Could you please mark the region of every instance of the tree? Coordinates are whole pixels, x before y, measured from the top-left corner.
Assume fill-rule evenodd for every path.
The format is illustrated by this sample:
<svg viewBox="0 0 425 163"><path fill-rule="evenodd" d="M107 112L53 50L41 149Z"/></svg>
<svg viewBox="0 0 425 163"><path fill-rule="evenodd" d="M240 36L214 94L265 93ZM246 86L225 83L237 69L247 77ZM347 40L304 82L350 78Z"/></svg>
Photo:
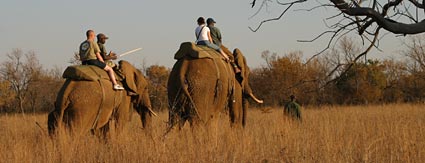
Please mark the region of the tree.
<svg viewBox="0 0 425 163"><path fill-rule="evenodd" d="M371 1L357 0L345 1L347 0L332 0L320 2L318 1L296 0L286 3L277 0L275 5L279 5L286 6L286 8L278 17L264 20L255 28L249 28L254 32L258 30L261 26L264 23L281 19L289 9L298 4L311 3L315 2L318 4L314 7L309 9L305 9L305 11L309 11L321 8L328 8L337 9L337 14L325 19L326 22L333 20L334 23L327 25L330 29L320 34L308 42L314 41L323 36L330 35L330 38L327 47L317 54L312 57L314 57L322 53L329 48L332 43L336 43L338 39L348 33L357 32L362 39L363 43L368 42L368 46L363 52L356 54L355 61L357 61L360 57L366 55L372 48L380 46L378 44L380 37L380 32L382 29L395 34L409 35L407 34L417 34L425 32L425 23L423 11L425 8L425 2L419 2L416 0L410 0L406 1L400 0L395 0L381 1L375 0ZM259 6L255 15L264 8L275 2L270 0L251 0L251 7L253 8Z"/></svg>
<svg viewBox="0 0 425 163"><path fill-rule="evenodd" d="M365 63L357 63L342 76L336 81L336 87L340 92L338 97L340 97L339 101L345 104L361 104L376 103L383 99L382 98L383 91L386 86L386 77L384 73L384 66L378 61L369 60Z"/></svg>
<svg viewBox="0 0 425 163"><path fill-rule="evenodd" d="M322 64L316 59L306 64L302 61L302 52L292 52L278 57L276 53L272 54L268 51L264 51L261 55L265 61L267 66L261 68L253 69L250 77L250 82L255 93L267 100L269 105L283 105L291 94L300 95L297 99L304 104L314 104L319 102L321 84L326 77L323 72L326 68L326 66Z"/></svg>
<svg viewBox="0 0 425 163"><path fill-rule="evenodd" d="M56 99L57 94L64 81L59 74L60 70L56 68L49 71L43 71L38 78L38 80L32 83L28 86L28 93L29 97L32 97L26 100L26 106L33 112L44 112L51 111L54 107L54 102Z"/></svg>
<svg viewBox="0 0 425 163"><path fill-rule="evenodd" d="M24 102L28 94L28 89L30 85L38 80L41 74L42 68L34 52L30 51L24 54L21 49L14 49L11 54L7 54L8 60L3 63L0 68L0 74L3 80L7 81L10 85L15 95L15 99L18 106L20 112L24 113Z"/></svg>
<svg viewBox="0 0 425 163"><path fill-rule="evenodd" d="M77 52L75 52L73 56L73 57L70 58L68 62L69 63L73 65L78 65L82 64L81 60L80 59L79 53Z"/></svg>
<svg viewBox="0 0 425 163"><path fill-rule="evenodd" d="M7 105L11 103L15 97L15 96L14 92L9 88L11 88L10 83L6 81L0 80L0 112L2 112L6 111L6 109Z"/></svg>
<svg viewBox="0 0 425 163"><path fill-rule="evenodd" d="M403 90L406 97L406 101L425 101L425 91L421 91L425 89L425 42L422 41L425 37L424 35L420 35L422 36L413 37L404 45L408 48L402 52L408 59L408 63L406 67L406 70L409 74L400 79L404 85Z"/></svg>
<svg viewBox="0 0 425 163"><path fill-rule="evenodd" d="M408 76L407 65L406 67L406 62L401 61L397 61L394 59L387 59L382 62L382 65L385 66L384 71L386 77L387 83L387 84L384 90L383 98L384 102L394 102L396 103L405 101L406 92L404 90L407 85L402 81Z"/></svg>
<svg viewBox="0 0 425 163"><path fill-rule="evenodd" d="M411 37L409 42L405 43L405 45L407 48L404 52L403 50L403 54L408 57L412 64L410 65L409 66L412 71L425 71L425 43L423 40L425 37L425 35L420 35L422 36L415 37Z"/></svg>
<svg viewBox="0 0 425 163"><path fill-rule="evenodd" d="M146 68L146 75L148 79L149 84L148 89L150 93L150 97L152 104L153 108L155 108L159 110L165 109L166 108L168 103L167 92L167 84L170 71L166 68L167 67L157 65L153 65Z"/></svg>

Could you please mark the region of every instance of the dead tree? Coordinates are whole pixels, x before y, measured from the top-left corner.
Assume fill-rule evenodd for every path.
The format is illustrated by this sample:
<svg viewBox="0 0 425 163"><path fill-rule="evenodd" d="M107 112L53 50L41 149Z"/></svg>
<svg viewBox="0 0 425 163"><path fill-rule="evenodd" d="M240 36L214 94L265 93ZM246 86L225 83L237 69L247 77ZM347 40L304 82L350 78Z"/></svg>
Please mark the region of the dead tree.
<svg viewBox="0 0 425 163"><path fill-rule="evenodd" d="M28 95L29 86L36 81L37 81L40 76L42 69L42 67L33 51L24 54L21 49L15 49L11 53L6 55L8 60L2 63L0 67L0 76L3 80L8 82L15 95L16 101L20 112L24 115L24 103Z"/></svg>
<svg viewBox="0 0 425 163"><path fill-rule="evenodd" d="M414 0L373 0L369 1L361 0L332 0L326 1L298 0L287 2L281 2L284 0L278 0L274 1L270 0L251 0L251 7L256 9L254 16L266 7L270 5L281 5L286 7L278 17L264 20L255 28L249 27L253 32L258 31L264 23L280 20L290 9L299 4L304 3L317 3L314 8L301 9L306 12L322 8L327 8L336 9L338 13L325 19L325 22L332 20L337 23L330 24L326 24L329 29L319 34L310 40L302 40L299 42L312 42L322 37L328 37L329 39L326 47L322 50L311 57L306 63L310 62L314 58L326 51L340 39L349 33L357 32L366 48L361 52L355 56L351 63L340 63L330 72L329 77L342 67L346 70L350 69L354 63L358 61L361 57L366 55L371 49L375 48L379 50L379 40L386 34L380 34L381 29L390 33L399 34L403 36L417 34L425 32L425 0L421 2ZM336 79L329 81L326 85L331 82L335 81Z"/></svg>

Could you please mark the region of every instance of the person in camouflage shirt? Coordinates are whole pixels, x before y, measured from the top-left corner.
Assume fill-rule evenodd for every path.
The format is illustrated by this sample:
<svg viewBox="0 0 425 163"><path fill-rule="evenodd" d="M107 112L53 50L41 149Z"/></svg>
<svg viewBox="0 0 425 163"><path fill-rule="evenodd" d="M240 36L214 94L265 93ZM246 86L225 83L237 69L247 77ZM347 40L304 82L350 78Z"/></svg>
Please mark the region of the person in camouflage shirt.
<svg viewBox="0 0 425 163"><path fill-rule="evenodd" d="M302 120L301 116L301 112L300 108L301 108L299 104L295 102L295 97L296 96L292 95L290 97L291 100L284 105L284 115L285 115L289 116L293 118L301 121Z"/></svg>

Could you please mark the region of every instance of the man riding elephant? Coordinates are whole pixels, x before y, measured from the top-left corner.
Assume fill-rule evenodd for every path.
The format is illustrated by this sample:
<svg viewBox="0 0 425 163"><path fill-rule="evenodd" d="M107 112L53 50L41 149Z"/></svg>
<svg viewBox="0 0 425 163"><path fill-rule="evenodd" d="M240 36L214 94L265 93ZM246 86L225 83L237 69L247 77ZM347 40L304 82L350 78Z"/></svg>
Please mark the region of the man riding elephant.
<svg viewBox="0 0 425 163"><path fill-rule="evenodd" d="M231 97L233 85L235 81L233 69L229 63L222 59L222 55L215 50L205 46L198 46L191 42L186 42L181 44L180 48L174 57L177 60L170 73L167 86L169 106L169 129L176 125L181 128L187 120L192 126L199 126L198 124L212 124L217 121L218 114L226 109L228 105L232 100Z"/></svg>
<svg viewBox="0 0 425 163"><path fill-rule="evenodd" d="M94 65L100 68L105 70L108 74L110 78L110 80L113 84L113 89L118 90L125 90L122 86L117 83L114 73L113 69L109 66L105 64L103 59L101 55L100 54L100 50L97 44L95 43L94 42L95 34L93 30L88 30L86 33L87 40L86 40L80 44L79 51L79 55L83 65Z"/></svg>
<svg viewBox="0 0 425 163"><path fill-rule="evenodd" d="M100 53L103 59L107 65L115 69L117 68L115 63L114 63L110 60L116 60L117 58L117 54L111 51L109 53L106 51L105 44L107 39L109 39L110 38L105 35L106 34L100 33L97 36L97 43L99 47L100 51Z"/></svg>
<svg viewBox="0 0 425 163"><path fill-rule="evenodd" d="M170 74L167 87L169 104L169 129L176 125L182 127L186 121L192 124L210 124L215 121L219 112L226 111L230 111L230 117L232 124L239 126L243 125L247 110L242 108L242 85L248 85L245 94L247 94L260 104L264 101L255 98L249 88L248 77L243 75L244 82L238 81L236 77L247 73L235 73L231 64L223 60L221 55L216 50L203 46L198 46L190 42L186 42L181 44L179 49L174 57L177 61L174 65ZM221 45L221 49L229 56L233 58L232 53L225 47ZM235 58L244 59L239 50L236 50L240 56ZM242 70L246 70L246 64L241 64Z"/></svg>
<svg viewBox="0 0 425 163"><path fill-rule="evenodd" d="M129 121L134 108L140 116L141 121L144 128L151 128L150 124L152 115L156 115L152 110L151 104L147 87L148 83L140 70L139 70L126 61L119 61L119 69L123 75L123 79L118 81L125 86L125 91L116 91L107 88L112 86L108 80L108 76L104 71L93 66L69 66L65 71L63 77L67 79L58 93L55 103L55 108L48 116L48 129L50 135L55 135L61 129L65 129L75 135L79 135L84 134L90 131L97 133L106 131L109 127L111 120L115 120L117 131L121 131Z"/></svg>
<svg viewBox="0 0 425 163"><path fill-rule="evenodd" d="M239 73L240 71L239 67L234 63L234 61L229 58L229 55L232 55L230 54L226 54L221 47L213 43L213 38L212 40L210 29L205 24L205 20L203 17L199 17L197 20L198 26L195 30L196 44L199 45L203 45L213 49L220 53L223 58L224 59L232 64L235 73Z"/></svg>
<svg viewBox="0 0 425 163"><path fill-rule="evenodd" d="M220 31L215 25L216 21L212 18L208 18L207 21L207 25L210 30L211 36L213 43L220 47L222 44L222 36Z"/></svg>

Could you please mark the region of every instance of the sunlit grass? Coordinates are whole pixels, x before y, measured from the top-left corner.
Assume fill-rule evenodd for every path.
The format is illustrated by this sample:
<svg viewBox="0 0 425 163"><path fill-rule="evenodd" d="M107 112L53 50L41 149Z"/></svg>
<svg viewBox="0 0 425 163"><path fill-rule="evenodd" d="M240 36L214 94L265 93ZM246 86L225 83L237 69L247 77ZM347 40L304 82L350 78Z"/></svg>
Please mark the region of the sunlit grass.
<svg viewBox="0 0 425 163"><path fill-rule="evenodd" d="M210 126L207 130L201 129L193 132L188 126L181 131L174 130L165 137L163 137L166 127L167 113L160 113L159 117L154 120L154 128L152 132L148 133L142 129L136 114L129 125L127 132L114 136L106 143L91 136L80 138L71 138L63 136L58 139L52 140L46 135L46 115L0 115L0 162L422 162L425 158L425 105L398 104L396 105L362 106L350 107L327 107L303 109L303 122L299 123L283 117L282 109L274 108L265 113L258 109L251 109L248 113L247 127L241 130L230 127L227 115L222 114L218 123ZM37 121L41 126L36 125Z"/></svg>

